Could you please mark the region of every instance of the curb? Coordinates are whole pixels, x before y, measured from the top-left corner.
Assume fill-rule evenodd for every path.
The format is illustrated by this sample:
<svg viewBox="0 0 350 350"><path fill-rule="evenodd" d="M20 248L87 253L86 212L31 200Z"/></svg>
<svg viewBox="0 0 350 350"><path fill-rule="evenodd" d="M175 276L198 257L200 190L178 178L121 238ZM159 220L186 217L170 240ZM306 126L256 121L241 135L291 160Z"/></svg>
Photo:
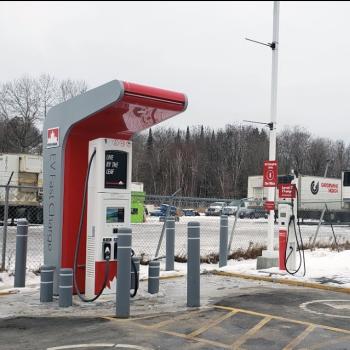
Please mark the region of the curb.
<svg viewBox="0 0 350 350"><path fill-rule="evenodd" d="M16 294L20 293L19 292L18 290L9 290L11 291L7 291L1 292L0 290L0 297L3 296L11 295Z"/></svg>
<svg viewBox="0 0 350 350"><path fill-rule="evenodd" d="M223 276L240 278L245 279L249 279L258 281L262 281L282 284L292 286L304 287L330 291L348 294L350 294L350 288L343 287L339 287L310 282L306 282L294 280L285 279L263 276L249 275L245 274L235 273L230 272L218 271L215 270L211 272L215 275Z"/></svg>
<svg viewBox="0 0 350 350"><path fill-rule="evenodd" d="M173 279L180 277L182 277L186 275L184 274L175 274L177 275L161 276L159 278L160 280ZM139 280L141 281L148 281L148 277L146 277L141 279Z"/></svg>

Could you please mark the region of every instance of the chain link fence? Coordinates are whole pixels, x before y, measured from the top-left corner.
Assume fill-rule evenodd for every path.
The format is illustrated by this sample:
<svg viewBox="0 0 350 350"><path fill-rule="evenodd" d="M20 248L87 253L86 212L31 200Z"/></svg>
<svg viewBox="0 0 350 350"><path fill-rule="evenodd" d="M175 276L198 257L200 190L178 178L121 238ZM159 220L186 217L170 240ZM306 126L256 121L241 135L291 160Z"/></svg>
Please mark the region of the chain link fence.
<svg viewBox="0 0 350 350"><path fill-rule="evenodd" d="M219 250L220 212L214 213L218 215L208 215L207 208L214 202L231 202L227 199L213 198L200 198L146 195L144 203L145 212L140 223L132 223L133 239L132 244L136 254L143 257L146 261L155 257L164 224L164 208L171 207L170 214L176 216L175 254L179 260L187 258L187 224L191 221L199 221L201 228L201 255L204 259L218 254ZM19 218L26 217L29 223L27 267L31 270L36 270L43 264L43 227L42 223L43 215L41 203L42 188L32 187L0 186L0 251L5 262L4 267L9 270L14 270L16 234L16 223ZM230 255L240 251L242 257L252 257L249 252L261 249L267 245L267 219L266 212L260 207L246 208L244 215L238 214L237 220L234 214L229 216L229 235L232 235L232 244L230 250ZM329 222L321 225L317 237L316 246L331 246L334 242L333 229L339 245L350 245L350 226L335 220L330 226ZM317 228L317 219L307 219L300 225L304 242L308 247L312 244ZM160 257L165 255L165 234L159 250ZM278 247L278 226L276 221L275 228L275 246ZM337 218L332 215L330 210L329 217Z"/></svg>

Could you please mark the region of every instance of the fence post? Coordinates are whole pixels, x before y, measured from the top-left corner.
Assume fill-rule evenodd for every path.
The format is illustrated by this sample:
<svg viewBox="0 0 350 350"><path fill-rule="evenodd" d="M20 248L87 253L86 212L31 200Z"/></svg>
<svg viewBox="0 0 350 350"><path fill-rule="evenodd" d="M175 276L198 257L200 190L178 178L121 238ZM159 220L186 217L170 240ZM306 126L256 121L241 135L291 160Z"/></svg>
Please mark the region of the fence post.
<svg viewBox="0 0 350 350"><path fill-rule="evenodd" d="M117 247L118 265L117 290L116 297L116 316L119 318L128 318L130 314L130 296L131 274L131 253L132 231L130 228L120 228L118 231L118 249Z"/></svg>
<svg viewBox="0 0 350 350"><path fill-rule="evenodd" d="M7 228L8 224L7 223L8 219L9 201L9 192L10 188L8 183L5 188L4 214L3 223L3 235L2 254L2 263L1 267L3 272L5 270L6 258L6 253L7 233Z"/></svg>
<svg viewBox="0 0 350 350"><path fill-rule="evenodd" d="M19 219L17 223L16 244L15 268L14 287L25 287L26 269L27 248L28 232L28 221L25 219Z"/></svg>
<svg viewBox="0 0 350 350"><path fill-rule="evenodd" d="M243 200L241 200L239 205L235 214L235 219L232 228L231 232L228 246L227 251L227 255L231 254L230 253L233 239L233 237L235 230L238 218L239 218L240 210L242 206L243 202Z"/></svg>
<svg viewBox="0 0 350 350"><path fill-rule="evenodd" d="M228 218L225 214L220 217L220 235L219 256L219 267L222 267L227 265L227 259L228 251L227 253L228 233Z"/></svg>
<svg viewBox="0 0 350 350"><path fill-rule="evenodd" d="M181 188L180 188L172 194L170 198L170 201L169 206L167 209L165 217L164 222L161 233L156 250L155 255L155 257L158 257L164 234L166 225L166 222L169 216L170 213L171 215L171 208L173 204L174 197L175 197L177 193L181 191Z"/></svg>
<svg viewBox="0 0 350 350"><path fill-rule="evenodd" d="M187 277L187 307L200 307L200 222L188 222L188 260L187 264L188 268Z"/></svg>
<svg viewBox="0 0 350 350"><path fill-rule="evenodd" d="M174 265L175 245L175 219L168 219L166 222L166 271L173 271L174 269Z"/></svg>

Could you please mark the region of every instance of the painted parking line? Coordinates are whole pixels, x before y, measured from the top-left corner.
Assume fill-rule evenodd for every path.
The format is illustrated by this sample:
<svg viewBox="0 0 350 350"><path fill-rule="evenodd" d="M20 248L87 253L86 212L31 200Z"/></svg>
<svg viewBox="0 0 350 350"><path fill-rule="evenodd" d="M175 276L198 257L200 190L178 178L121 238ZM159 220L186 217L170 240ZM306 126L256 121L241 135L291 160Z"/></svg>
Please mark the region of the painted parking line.
<svg viewBox="0 0 350 350"><path fill-rule="evenodd" d="M47 348L47 350L66 350L71 349L88 348L99 348L105 347L103 348L110 347L114 347L115 344L105 343L98 343L94 344L81 344L69 345L54 347Z"/></svg>
<svg viewBox="0 0 350 350"><path fill-rule="evenodd" d="M241 346L243 344L251 337L256 333L266 324L273 318L271 317L266 317L259 322L254 327L250 329L244 334L235 341L232 345L233 348L235 349L239 349Z"/></svg>
<svg viewBox="0 0 350 350"><path fill-rule="evenodd" d="M282 349L285 350L291 350L293 349L305 339L305 338L317 327L313 325L309 325L302 333L295 338L288 344Z"/></svg>
<svg viewBox="0 0 350 350"><path fill-rule="evenodd" d="M283 346L283 350L291 350L295 349L316 329L334 332L344 335L328 341L330 346L350 339L350 330L349 330L312 323L269 314L242 309L223 306L216 306L182 313L176 317L168 314L160 314L147 317L149 319L160 317L169 317L170 319L152 324L145 324L141 323L145 318L140 317L137 321L132 324L147 330L155 330L159 333L176 337L191 341L195 341L204 345L210 345L214 347L226 349L243 349L245 343L255 335L266 325L271 321L274 320L305 326L296 337L291 337L288 344ZM220 323L233 317L238 314L244 314L261 318L255 325L239 336L233 343L229 344L220 342L221 339L213 340L201 337L201 335L207 331L220 325ZM209 312L218 309L226 312L213 320L205 323L199 328L194 330L188 334L178 332L171 329L167 329L166 326L170 325L176 321L193 322L191 316L199 315L204 312ZM327 341L321 343L311 344L306 349L318 349L327 347ZM116 318L108 318L109 320L118 321ZM123 322L126 320L119 320Z"/></svg>
<svg viewBox="0 0 350 350"><path fill-rule="evenodd" d="M248 310L223 306L214 306L215 308L224 309L229 311L233 311L237 310L239 313L243 313L262 317L270 317L276 320L279 320L292 323L310 326L315 326L315 328L321 328L327 330L341 333L348 334L350 335L350 330L349 330L333 327L328 326L320 324L316 324L309 322L305 321L301 321L284 317L271 315L272 314L267 314L259 312Z"/></svg>
<svg viewBox="0 0 350 350"><path fill-rule="evenodd" d="M183 320L189 316L195 315L209 310L211 309L198 309L198 310L187 312L185 312L176 317L174 317L170 319L156 323L148 327L152 329L158 329L168 325L177 321Z"/></svg>
<svg viewBox="0 0 350 350"><path fill-rule="evenodd" d="M161 329L158 327L154 328L154 327L137 322L133 322L132 324L143 329L150 331L156 331L161 334L164 334L184 339L185 340L191 341L195 340L199 343L225 349L231 349L233 348L229 345L205 339L194 337L189 338L187 334L180 333L168 330ZM202 312L213 310L213 308L206 308L203 309L192 311L188 313L183 313L177 317L171 318L171 321L175 321L175 319L185 318L188 314L192 315L194 314L198 314ZM126 321L126 320L119 319L111 317L103 317L103 318L118 324L118 323L122 323ZM226 313L231 315L231 312ZM168 325L166 324L164 323L164 325ZM159 323L156 324L159 325ZM162 323L164 322L159 322Z"/></svg>
<svg viewBox="0 0 350 350"><path fill-rule="evenodd" d="M237 313L237 311L231 311L213 321L206 324L200 328L194 331L187 335L188 338L196 337L200 334L203 333L213 327L218 325L223 321L229 318Z"/></svg>
<svg viewBox="0 0 350 350"><path fill-rule="evenodd" d="M316 344L311 345L306 348L302 348L299 350L312 350L321 349L323 348L328 350L332 348L329 346L335 345L341 343L345 341L349 341L350 337L350 335L349 335L338 338L325 341L323 339L323 341Z"/></svg>
<svg viewBox="0 0 350 350"><path fill-rule="evenodd" d="M108 347L111 348L124 349L145 350L151 350L153 349L143 347L141 346L129 344L120 344L100 343L93 343L91 344L81 344L67 345L47 348L47 350L65 350L87 348L104 348Z"/></svg>

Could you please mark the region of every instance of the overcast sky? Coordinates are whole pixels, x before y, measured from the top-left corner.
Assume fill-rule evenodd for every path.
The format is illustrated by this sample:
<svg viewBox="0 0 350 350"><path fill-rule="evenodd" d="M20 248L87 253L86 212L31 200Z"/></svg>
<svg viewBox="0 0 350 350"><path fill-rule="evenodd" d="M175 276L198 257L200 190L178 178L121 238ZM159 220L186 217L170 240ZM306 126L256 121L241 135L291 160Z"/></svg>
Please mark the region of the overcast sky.
<svg viewBox="0 0 350 350"><path fill-rule="evenodd" d="M6 81L28 74L33 76L48 73L60 78L85 79L91 89L115 78L185 92L190 100L186 113L162 124L183 127L202 124L216 128L246 119L269 122L270 114L271 49L243 40L247 37L266 42L272 42L272 24L273 2L215 2L58 2L54 3L36 2L0 2L0 81ZM350 2L281 2L280 17L279 85L278 90L278 127L298 125L306 128L314 135L350 141Z"/></svg>

